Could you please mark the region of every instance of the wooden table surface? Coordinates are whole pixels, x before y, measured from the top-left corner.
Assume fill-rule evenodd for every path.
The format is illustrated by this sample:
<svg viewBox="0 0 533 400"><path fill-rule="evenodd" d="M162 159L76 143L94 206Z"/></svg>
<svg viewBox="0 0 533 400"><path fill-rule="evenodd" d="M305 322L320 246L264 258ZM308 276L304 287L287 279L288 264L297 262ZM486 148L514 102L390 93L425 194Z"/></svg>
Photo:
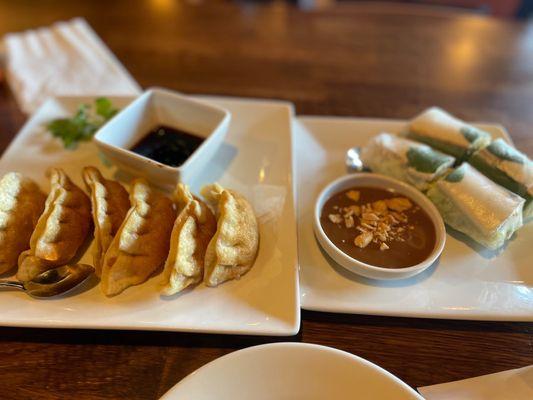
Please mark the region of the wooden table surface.
<svg viewBox="0 0 533 400"><path fill-rule="evenodd" d="M392 8L344 3L322 11L302 11L282 2L232 4L224 2L188 4L170 0L123 2L0 1L0 34L44 25L76 16L84 16L143 87L158 85L186 92L285 99L294 102L298 113L334 115L406 118L435 103L468 120L499 122L508 128L517 146L533 157L533 24L491 19L480 16L398 6ZM533 323L497 323L412 319L328 314L303 311L300 334L291 338L247 337L172 333L0 328L0 399L156 399L190 372L224 354L255 344L284 340L323 344L345 350L379 364L413 387L455 380L533 364ZM0 146L3 150L25 121L6 85L0 84Z"/></svg>

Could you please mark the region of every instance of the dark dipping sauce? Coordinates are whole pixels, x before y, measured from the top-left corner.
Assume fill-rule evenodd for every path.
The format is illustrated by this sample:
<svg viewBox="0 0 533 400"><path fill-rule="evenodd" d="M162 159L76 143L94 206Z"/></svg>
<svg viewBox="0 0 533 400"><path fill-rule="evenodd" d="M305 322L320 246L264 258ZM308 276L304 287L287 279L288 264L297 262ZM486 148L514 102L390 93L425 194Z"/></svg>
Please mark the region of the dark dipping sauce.
<svg viewBox="0 0 533 400"><path fill-rule="evenodd" d="M410 198L402 194L380 188L368 187L354 187L338 193L329 198L323 207L320 219L321 226L328 237L340 250L353 258L373 266L395 269L414 266L425 260L432 252L436 243L436 233L435 228L429 216ZM389 249L380 250L380 242L371 242L363 249L355 245L354 240L362 232L355 227L361 226L361 214L358 218L354 215L354 227L346 227L345 222L335 223L330 220L329 214L343 214L342 208L355 205L362 206L362 205L392 198L407 198L413 206L401 213L407 217L407 221L398 223L395 229L401 228L402 233L385 242ZM359 201L355 201L347 196L348 191L357 191L360 195ZM387 213L393 211L388 209ZM398 240L399 236L403 240Z"/></svg>
<svg viewBox="0 0 533 400"><path fill-rule="evenodd" d="M136 153L168 166L175 167L180 167L202 143L204 138L176 129L166 126L159 126L152 130L130 149Z"/></svg>

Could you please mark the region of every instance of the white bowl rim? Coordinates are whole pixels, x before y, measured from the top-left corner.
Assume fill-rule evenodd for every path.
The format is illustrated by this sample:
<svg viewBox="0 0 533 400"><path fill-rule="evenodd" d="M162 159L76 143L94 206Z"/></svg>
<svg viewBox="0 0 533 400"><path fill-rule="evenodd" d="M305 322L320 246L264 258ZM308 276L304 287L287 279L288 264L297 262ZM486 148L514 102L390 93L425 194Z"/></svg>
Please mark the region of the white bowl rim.
<svg viewBox="0 0 533 400"><path fill-rule="evenodd" d="M186 94L160 87L149 87L115 115L94 134L93 139L100 144L107 148L121 153L126 156L135 158L145 163L152 164L157 167L166 170L174 172L183 170L190 164L192 159L198 157L197 154L206 146L206 142L210 139L211 134L207 137L201 143L181 165L175 167L167 165L137 153L129 149L109 143L101 138L101 133L109 123L119 118L121 113L144 98L158 94L170 95L211 110L222 113L223 117L211 131L212 134L215 131L222 125L231 119L231 114L227 109L213 104L209 102L205 102L194 98Z"/></svg>
<svg viewBox="0 0 533 400"><path fill-rule="evenodd" d="M446 231L444 222L439 212L432 202L428 199L416 188L406 183L390 177L381 174L370 172L357 172L342 176L329 183L322 189L315 202L314 213L314 226L324 240L329 244L330 248L324 250L328 253L330 249L338 256L348 263L354 264L373 272L378 272L400 277L407 275L411 272L421 272L434 263L443 251L446 241ZM421 201L415 200L416 203L424 209L429 216L434 226L436 235L436 242L432 252L421 262L410 267L396 268L388 268L371 265L356 259L343 252L331 241L324 231L320 222L320 216L322 209L319 204L326 194L347 181L360 179L358 178L370 178L376 180L376 185L369 185L386 189L391 187L386 185L392 183L403 188L409 194L414 194L414 197L420 197ZM431 215L438 215L437 222ZM349 270L355 273L357 271Z"/></svg>
<svg viewBox="0 0 533 400"><path fill-rule="evenodd" d="M262 352L271 348L302 349L308 349L328 352L347 359L354 361L378 372L383 376L397 384L416 398L423 400L423 398L411 387L387 370L361 357L339 349L327 346L309 343L297 342L278 342L253 346L231 352L215 359L205 364L186 376L164 394L161 399L162 400L171 395L173 391L178 389L178 387L192 379L195 375L224 362L239 358L250 353L255 353Z"/></svg>

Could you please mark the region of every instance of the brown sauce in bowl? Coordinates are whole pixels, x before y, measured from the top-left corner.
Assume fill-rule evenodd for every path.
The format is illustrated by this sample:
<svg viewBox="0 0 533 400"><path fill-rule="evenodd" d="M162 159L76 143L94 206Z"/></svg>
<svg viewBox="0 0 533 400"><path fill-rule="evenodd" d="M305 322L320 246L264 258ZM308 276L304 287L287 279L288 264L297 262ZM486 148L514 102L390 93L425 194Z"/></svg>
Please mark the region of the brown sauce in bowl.
<svg viewBox="0 0 533 400"><path fill-rule="evenodd" d="M432 252L436 244L436 232L433 222L425 211L412 200L406 196L393 191L372 187L355 187L337 193L327 200L322 209L320 220L321 225L325 233L335 246L351 257L369 265L386 268L404 268L416 265L424 261Z"/></svg>

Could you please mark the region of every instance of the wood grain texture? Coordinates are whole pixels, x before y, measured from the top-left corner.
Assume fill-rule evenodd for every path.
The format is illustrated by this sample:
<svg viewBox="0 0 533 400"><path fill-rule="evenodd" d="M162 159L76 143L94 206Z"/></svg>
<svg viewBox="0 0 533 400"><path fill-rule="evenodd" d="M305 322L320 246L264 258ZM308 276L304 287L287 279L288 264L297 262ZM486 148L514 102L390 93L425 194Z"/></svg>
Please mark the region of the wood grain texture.
<svg viewBox="0 0 533 400"><path fill-rule="evenodd" d="M84 2L47 0L39 1L0 1L0 34L34 27L77 16L84 16L144 88L156 84L185 92L286 99L294 102L299 113L333 115L408 118L429 105L437 104L467 120L499 122L506 126L518 147L533 157L533 24L497 20L473 15L441 12L415 7L344 4L316 12L303 12L283 2L234 4L222 2L193 5L175 1L100 1ZM533 324L448 321L344 315L304 312L301 333L293 338L266 338L172 333L0 328L0 398L5 399L155 399L192 371L226 353L252 345L282 340L303 341L331 346L357 354L381 365L413 386L433 384L533 364ZM25 121L8 89L0 83L0 149L4 149Z"/></svg>

